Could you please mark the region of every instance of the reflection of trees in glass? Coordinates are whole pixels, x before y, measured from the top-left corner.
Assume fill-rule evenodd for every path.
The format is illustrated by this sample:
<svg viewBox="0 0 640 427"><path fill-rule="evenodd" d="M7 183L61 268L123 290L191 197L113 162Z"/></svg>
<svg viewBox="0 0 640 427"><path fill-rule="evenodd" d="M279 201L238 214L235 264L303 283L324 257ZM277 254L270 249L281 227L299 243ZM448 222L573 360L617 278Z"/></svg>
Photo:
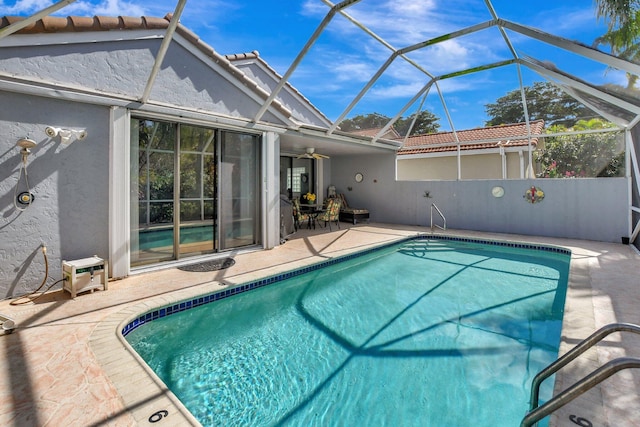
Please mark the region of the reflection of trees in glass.
<svg viewBox="0 0 640 427"><path fill-rule="evenodd" d="M213 199L215 192L215 168L214 155L215 147L214 140L215 132L211 129L187 125L180 125L180 196L181 200L180 217L181 221L197 221L204 220L206 216L203 203L206 198Z"/></svg>
<svg viewBox="0 0 640 427"><path fill-rule="evenodd" d="M624 140L622 132L608 132L606 133L595 133L557 136L545 138L544 149L538 151L534 154L544 170L538 176L544 178L606 177L615 177L624 176ZM584 131L611 128L616 126L599 119L593 119L588 121L580 120L573 127L567 128L562 125L551 126L547 129L547 133L557 133L571 131Z"/></svg>
<svg viewBox="0 0 640 427"><path fill-rule="evenodd" d="M180 216L181 221L197 221L201 220L201 206L200 201L189 201L181 200L180 207L181 211Z"/></svg>
<svg viewBox="0 0 640 427"><path fill-rule="evenodd" d="M149 188L148 200L170 200L173 198L174 176L173 163L174 165L174 158L173 153L152 152L148 154L149 164L148 172Z"/></svg>
<svg viewBox="0 0 640 427"><path fill-rule="evenodd" d="M155 224L166 223L168 224L173 223L173 203L169 202L164 203L150 203L149 210L149 224Z"/></svg>
<svg viewBox="0 0 640 427"><path fill-rule="evenodd" d="M173 198L174 169L173 164L173 154L176 131L176 125L168 123L157 122L148 120L140 120L138 124L139 138L139 170L138 175L139 181L138 186L139 200L164 200Z"/></svg>

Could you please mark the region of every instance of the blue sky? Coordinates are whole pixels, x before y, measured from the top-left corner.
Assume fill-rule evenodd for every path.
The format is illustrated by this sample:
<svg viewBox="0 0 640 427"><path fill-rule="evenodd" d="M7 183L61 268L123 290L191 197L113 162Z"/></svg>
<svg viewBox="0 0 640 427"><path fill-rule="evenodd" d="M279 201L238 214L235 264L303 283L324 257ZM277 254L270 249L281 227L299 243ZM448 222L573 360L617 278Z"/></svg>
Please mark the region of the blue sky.
<svg viewBox="0 0 640 427"><path fill-rule="evenodd" d="M243 53L257 50L265 61L280 74L284 74L330 8L321 0L269 0L253 1L231 0L189 0L180 21L221 54ZM342 16L335 16L292 76L291 83L333 121L337 118L390 55L391 51ZM410 1L386 0L362 0L345 11L397 49L489 20L491 16L483 0L432 0ZM604 23L596 19L594 1L532 1L494 0L492 4L500 18L535 27L550 33L591 45L594 39L606 31ZM515 65L441 81L440 87L456 129L482 127L487 120L484 106L518 87L518 74ZM407 55L427 72L435 76L512 58L505 42L496 27L413 52ZM383 76L347 116L377 112L391 117L398 113L430 78L405 60L396 60ZM519 54L553 62L557 67L595 84L624 82L624 76L603 66L509 31L508 35ZM175 0L136 1L106 0L79 0L58 11L55 15L91 15L164 16L175 9ZM55 3L47 0L1 1L1 15L28 15ZM450 128L437 91L433 88L422 106L438 115L443 131ZM536 74L523 68L522 75L525 85L543 79ZM405 116L415 112L419 105L415 103L406 111Z"/></svg>

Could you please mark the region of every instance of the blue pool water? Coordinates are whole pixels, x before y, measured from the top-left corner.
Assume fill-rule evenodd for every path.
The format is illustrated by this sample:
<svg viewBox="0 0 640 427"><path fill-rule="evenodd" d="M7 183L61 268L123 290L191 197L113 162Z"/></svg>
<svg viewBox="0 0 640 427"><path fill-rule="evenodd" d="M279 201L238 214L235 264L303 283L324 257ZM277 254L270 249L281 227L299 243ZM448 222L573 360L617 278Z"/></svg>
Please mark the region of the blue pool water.
<svg viewBox="0 0 640 427"><path fill-rule="evenodd" d="M527 411L531 381L537 372L557 357L570 256L566 253L497 246L458 240L413 240L359 256L230 297L217 294L215 303L208 303L167 316L167 308L154 312L153 317L164 316L141 324L150 314L126 328L126 339L200 422L207 426L466 426L517 426ZM553 381L547 380L540 396L548 398Z"/></svg>
<svg viewBox="0 0 640 427"><path fill-rule="evenodd" d="M162 229L152 229L139 232L139 250L148 250L163 247L173 246L173 228L164 228ZM213 241L213 225L208 225L204 226L192 226L180 228L180 243L183 244L209 241Z"/></svg>

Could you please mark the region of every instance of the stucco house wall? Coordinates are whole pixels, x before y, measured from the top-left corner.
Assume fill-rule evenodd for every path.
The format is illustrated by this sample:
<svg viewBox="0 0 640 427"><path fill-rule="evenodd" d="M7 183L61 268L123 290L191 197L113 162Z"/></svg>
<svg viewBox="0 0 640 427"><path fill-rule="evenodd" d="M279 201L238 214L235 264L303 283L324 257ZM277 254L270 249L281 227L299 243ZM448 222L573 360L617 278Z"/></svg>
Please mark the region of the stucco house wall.
<svg viewBox="0 0 640 427"><path fill-rule="evenodd" d="M108 206L109 174L109 108L48 98L10 93L0 91L0 103L11 108L5 108L0 116L0 133L4 136L0 141L0 214L2 218L0 229L0 296L20 295L37 288L45 275L44 259L41 252L41 245L46 245L49 262L49 277L57 279L61 278L61 260L72 260L95 255L107 259L109 254L108 239L109 225ZM21 212L14 208L14 195L17 184L19 192L26 191L24 173L19 183L21 153L15 146L17 140L27 135L38 144L27 159L28 182L35 199L30 207ZM88 135L84 140L63 144L59 138L51 139L44 134L44 127L57 124L70 128L85 128Z"/></svg>
<svg viewBox="0 0 640 427"><path fill-rule="evenodd" d="M258 51L245 54L237 55L228 55L227 57L234 65L245 73L250 79L254 81L263 89L269 93L275 90L281 79L281 76L259 57ZM327 127L331 125L330 120L324 116L321 112L313 107L309 100L291 86L285 85L290 90L281 92L278 98L283 105L290 111L295 119L305 123L317 126Z"/></svg>
<svg viewBox="0 0 640 427"><path fill-rule="evenodd" d="M114 223L128 223L128 213L123 210L115 217L113 204L124 206L130 195L124 182L113 172L128 170L124 155L129 148L127 111L141 117L162 117L166 120L195 122L210 127L243 130L231 124L236 117L246 122L256 114L265 98L245 75L231 67L224 57L208 57L206 45L195 45L179 34L175 34L158 74L147 104L138 103L138 97L143 93L165 30L122 32L113 40L105 33L65 33L14 35L3 39L0 45L0 72L4 77L0 90L0 100L5 107L0 118L0 133L5 136L0 141L0 209L3 219L0 229L0 298L25 294L36 289L46 275L42 246L47 248L49 282L62 277L61 262L96 255L111 262L114 256L127 257L124 241L128 234L113 230ZM277 184L263 187L262 216L264 244L278 243ZM30 191L35 195L34 203L23 212L14 207L16 184L19 192L26 190L23 174L19 183L21 155L16 143L22 137L32 138L37 144L27 161ZM278 169L279 138L271 132L258 129L251 132L263 137L263 177ZM88 137L65 145L58 137L50 138L44 133L47 126L86 130ZM277 101L261 119L285 127L290 115ZM114 235L122 236L118 245L114 245ZM273 182L261 177L260 182Z"/></svg>

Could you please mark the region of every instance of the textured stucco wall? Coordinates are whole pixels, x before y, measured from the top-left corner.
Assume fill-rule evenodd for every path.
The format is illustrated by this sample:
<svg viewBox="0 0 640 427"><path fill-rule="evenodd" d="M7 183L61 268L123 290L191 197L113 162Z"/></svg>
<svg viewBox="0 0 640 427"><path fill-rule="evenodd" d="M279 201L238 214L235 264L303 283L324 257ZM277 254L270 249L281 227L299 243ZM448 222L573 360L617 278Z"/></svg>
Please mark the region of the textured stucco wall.
<svg viewBox="0 0 640 427"><path fill-rule="evenodd" d="M296 119L302 122L319 126L328 126L326 120L318 119L318 113L310 109L307 103L303 102L300 98L292 93L291 89L285 86L279 93L276 99L292 112L292 116ZM253 80L257 82L259 86L269 93L273 91L279 82L273 78L273 75L264 71L258 64L249 62L238 62L234 64Z"/></svg>
<svg viewBox="0 0 640 427"><path fill-rule="evenodd" d="M394 181L394 155L372 155L353 158L332 157L332 182L339 192L344 192L351 206L369 208L372 221L416 225L430 225L430 203L435 203L445 215L448 228L560 237L612 242L621 242L621 238L628 235L628 182L627 178L579 179L495 180L461 181ZM530 204L522 196L531 185L539 186L546 194L542 203ZM490 190L498 184L506 190L503 198L494 198ZM353 178L356 171L364 174L363 183L356 183ZM429 191L431 198L423 197L425 191Z"/></svg>
<svg viewBox="0 0 640 427"><path fill-rule="evenodd" d="M0 70L12 74L65 85L72 85L137 100L143 94L161 42L157 39L144 40L128 40L98 44L92 43L81 43L60 45L4 47L0 51ZM219 68L214 70L211 65L196 57L184 47L174 42L168 50L150 95L150 100L191 109L200 109L232 117L253 118L264 101L248 95L230 81L235 80ZM280 124L283 122L267 111L262 120Z"/></svg>
<svg viewBox="0 0 640 427"><path fill-rule="evenodd" d="M95 106L0 92L0 104L6 106L0 116L0 211L0 297L4 298L24 294L34 290L41 284L45 271L44 261L40 248L45 243L49 262L49 284L61 278L61 261L81 258L97 255L104 258L108 256L108 197L109 179L108 162L109 109ZM35 197L34 203L23 212L16 210L13 203L21 162L20 150L14 146L18 139L27 136L39 144L32 151L27 164L29 185ZM57 138L52 139L46 136L45 127L49 125L74 129L85 128L89 134L86 139L65 145ZM19 184L19 191L25 191L24 174Z"/></svg>

